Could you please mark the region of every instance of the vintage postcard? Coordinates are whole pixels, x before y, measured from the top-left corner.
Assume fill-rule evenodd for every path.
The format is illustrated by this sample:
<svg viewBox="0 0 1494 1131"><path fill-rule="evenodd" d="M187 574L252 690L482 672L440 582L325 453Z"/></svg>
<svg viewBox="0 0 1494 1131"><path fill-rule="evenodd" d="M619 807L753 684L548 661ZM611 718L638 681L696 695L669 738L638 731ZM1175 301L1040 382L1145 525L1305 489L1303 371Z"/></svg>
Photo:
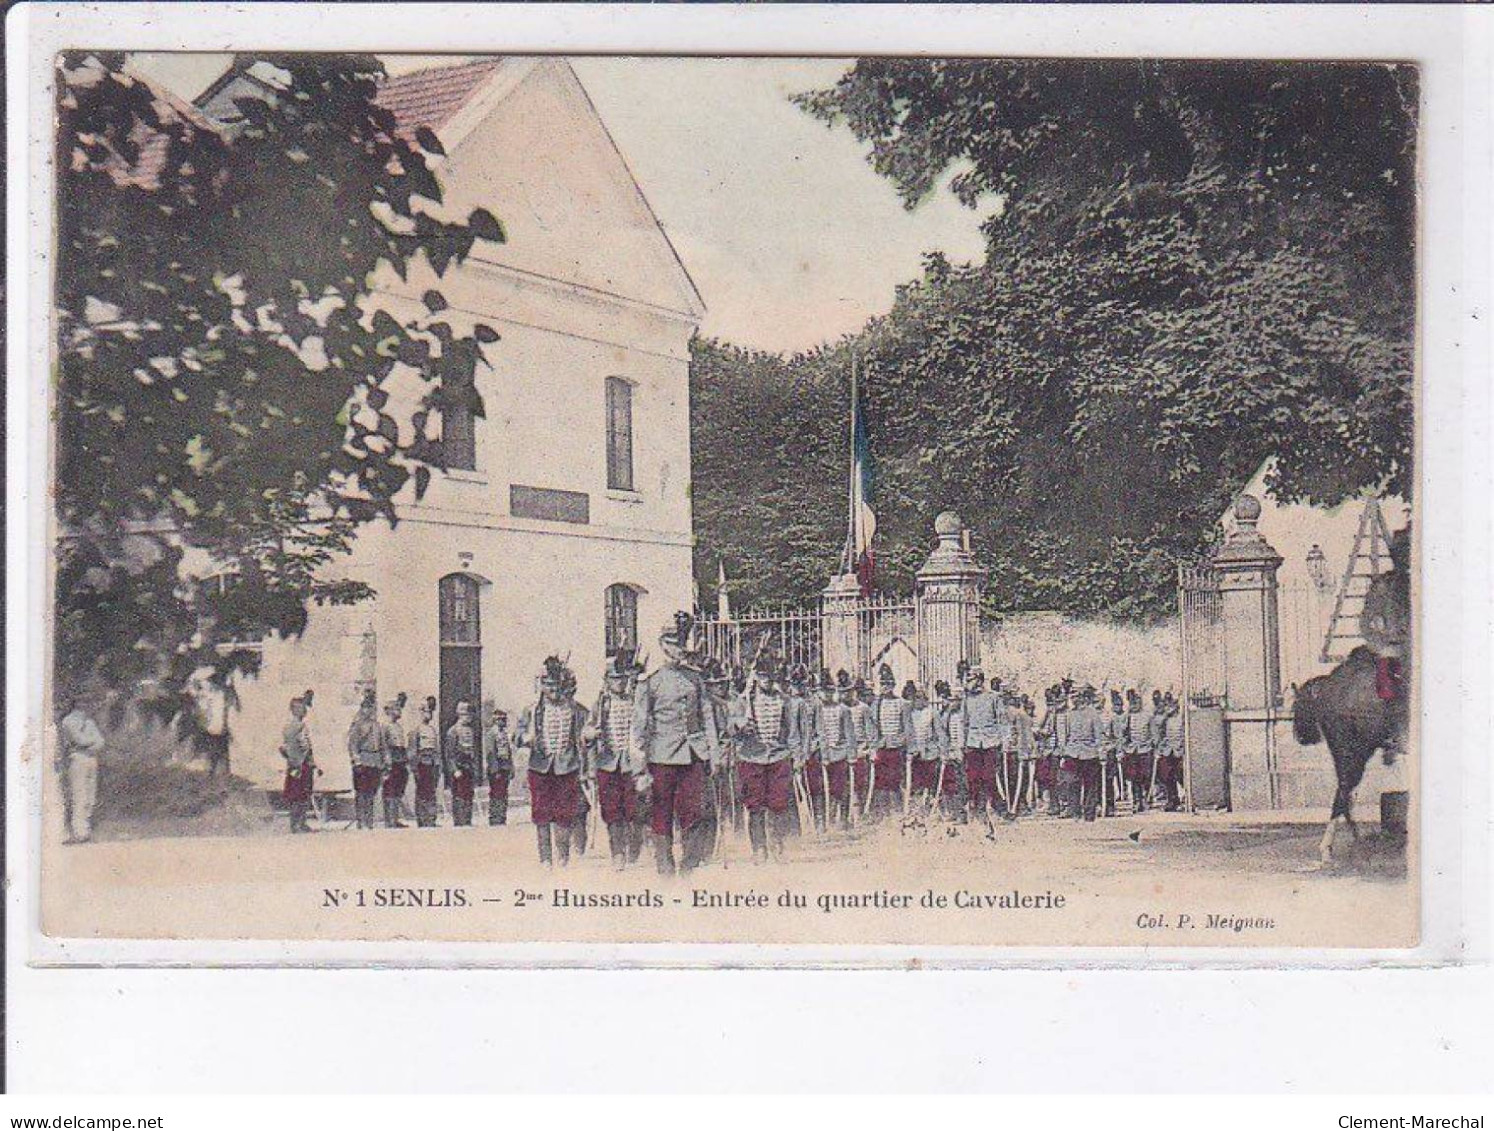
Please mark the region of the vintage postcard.
<svg viewBox="0 0 1494 1131"><path fill-rule="evenodd" d="M78 48L55 57L48 720L41 804L40 932L51 940L398 940L406 944L746 944L922 948L1099 947L1411 950L1421 940L1416 662L1418 67L1397 61L109 53Z"/></svg>

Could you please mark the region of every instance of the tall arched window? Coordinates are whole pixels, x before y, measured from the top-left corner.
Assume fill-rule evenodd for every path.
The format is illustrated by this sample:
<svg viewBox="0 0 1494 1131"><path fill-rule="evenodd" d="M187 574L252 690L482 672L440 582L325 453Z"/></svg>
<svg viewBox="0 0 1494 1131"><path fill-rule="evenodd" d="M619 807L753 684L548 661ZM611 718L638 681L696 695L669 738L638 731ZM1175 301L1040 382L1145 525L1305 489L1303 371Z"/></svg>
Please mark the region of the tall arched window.
<svg viewBox="0 0 1494 1131"><path fill-rule="evenodd" d="M634 491L632 407L633 386L626 379L609 376L606 380L606 422L607 488L613 490Z"/></svg>
<svg viewBox="0 0 1494 1131"><path fill-rule="evenodd" d="M638 588L624 583L618 583L607 587L605 605L605 648L609 656L624 648L637 652L638 646Z"/></svg>

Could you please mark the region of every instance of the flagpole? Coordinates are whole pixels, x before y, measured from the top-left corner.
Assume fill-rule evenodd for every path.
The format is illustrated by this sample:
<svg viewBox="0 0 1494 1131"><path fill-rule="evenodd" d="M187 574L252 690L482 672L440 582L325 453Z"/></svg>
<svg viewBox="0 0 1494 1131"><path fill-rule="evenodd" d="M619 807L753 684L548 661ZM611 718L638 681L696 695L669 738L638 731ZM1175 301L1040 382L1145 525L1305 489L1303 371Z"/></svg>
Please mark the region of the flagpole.
<svg viewBox="0 0 1494 1131"><path fill-rule="evenodd" d="M852 572L854 565L855 527L856 517L856 425L858 410L859 394L856 351L851 349L851 379L850 422L848 442L848 523L845 547L843 551L843 573Z"/></svg>

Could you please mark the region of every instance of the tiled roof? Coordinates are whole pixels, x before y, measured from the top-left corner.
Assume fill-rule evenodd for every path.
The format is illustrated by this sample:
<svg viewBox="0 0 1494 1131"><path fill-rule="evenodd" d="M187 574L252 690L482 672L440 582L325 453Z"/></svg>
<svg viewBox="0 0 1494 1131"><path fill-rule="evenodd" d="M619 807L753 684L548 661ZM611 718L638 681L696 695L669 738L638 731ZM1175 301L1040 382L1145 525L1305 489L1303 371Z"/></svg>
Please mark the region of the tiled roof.
<svg viewBox="0 0 1494 1131"><path fill-rule="evenodd" d="M424 70L390 78L384 83L376 99L379 104L393 112L403 130L412 131L420 125L439 130L449 122L486 81L505 64L502 57L486 57L454 65L432 67Z"/></svg>

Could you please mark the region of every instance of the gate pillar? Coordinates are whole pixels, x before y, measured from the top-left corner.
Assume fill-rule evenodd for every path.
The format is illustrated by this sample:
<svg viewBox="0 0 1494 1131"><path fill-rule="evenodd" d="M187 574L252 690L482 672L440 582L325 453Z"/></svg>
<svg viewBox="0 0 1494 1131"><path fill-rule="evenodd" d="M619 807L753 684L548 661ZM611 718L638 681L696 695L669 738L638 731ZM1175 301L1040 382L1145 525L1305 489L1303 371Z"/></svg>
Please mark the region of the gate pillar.
<svg viewBox="0 0 1494 1131"><path fill-rule="evenodd" d="M916 576L915 595L920 682L931 694L935 681L944 679L954 685L961 660L976 666L980 661L980 602L985 573L965 547L963 523L957 514L946 510L934 520L937 543Z"/></svg>
<svg viewBox="0 0 1494 1131"><path fill-rule="evenodd" d="M853 572L833 577L821 594L821 645L822 667L833 675L843 669L854 678L860 675L860 618L859 613L861 597L860 581Z"/></svg>
<svg viewBox="0 0 1494 1131"><path fill-rule="evenodd" d="M1234 506L1234 527L1209 563L1218 579L1224 648L1225 720L1231 807L1235 809L1263 809L1280 807L1276 775L1277 752L1276 729L1281 718L1280 657L1277 571L1283 560L1257 529L1262 504L1251 495L1240 495Z"/></svg>

